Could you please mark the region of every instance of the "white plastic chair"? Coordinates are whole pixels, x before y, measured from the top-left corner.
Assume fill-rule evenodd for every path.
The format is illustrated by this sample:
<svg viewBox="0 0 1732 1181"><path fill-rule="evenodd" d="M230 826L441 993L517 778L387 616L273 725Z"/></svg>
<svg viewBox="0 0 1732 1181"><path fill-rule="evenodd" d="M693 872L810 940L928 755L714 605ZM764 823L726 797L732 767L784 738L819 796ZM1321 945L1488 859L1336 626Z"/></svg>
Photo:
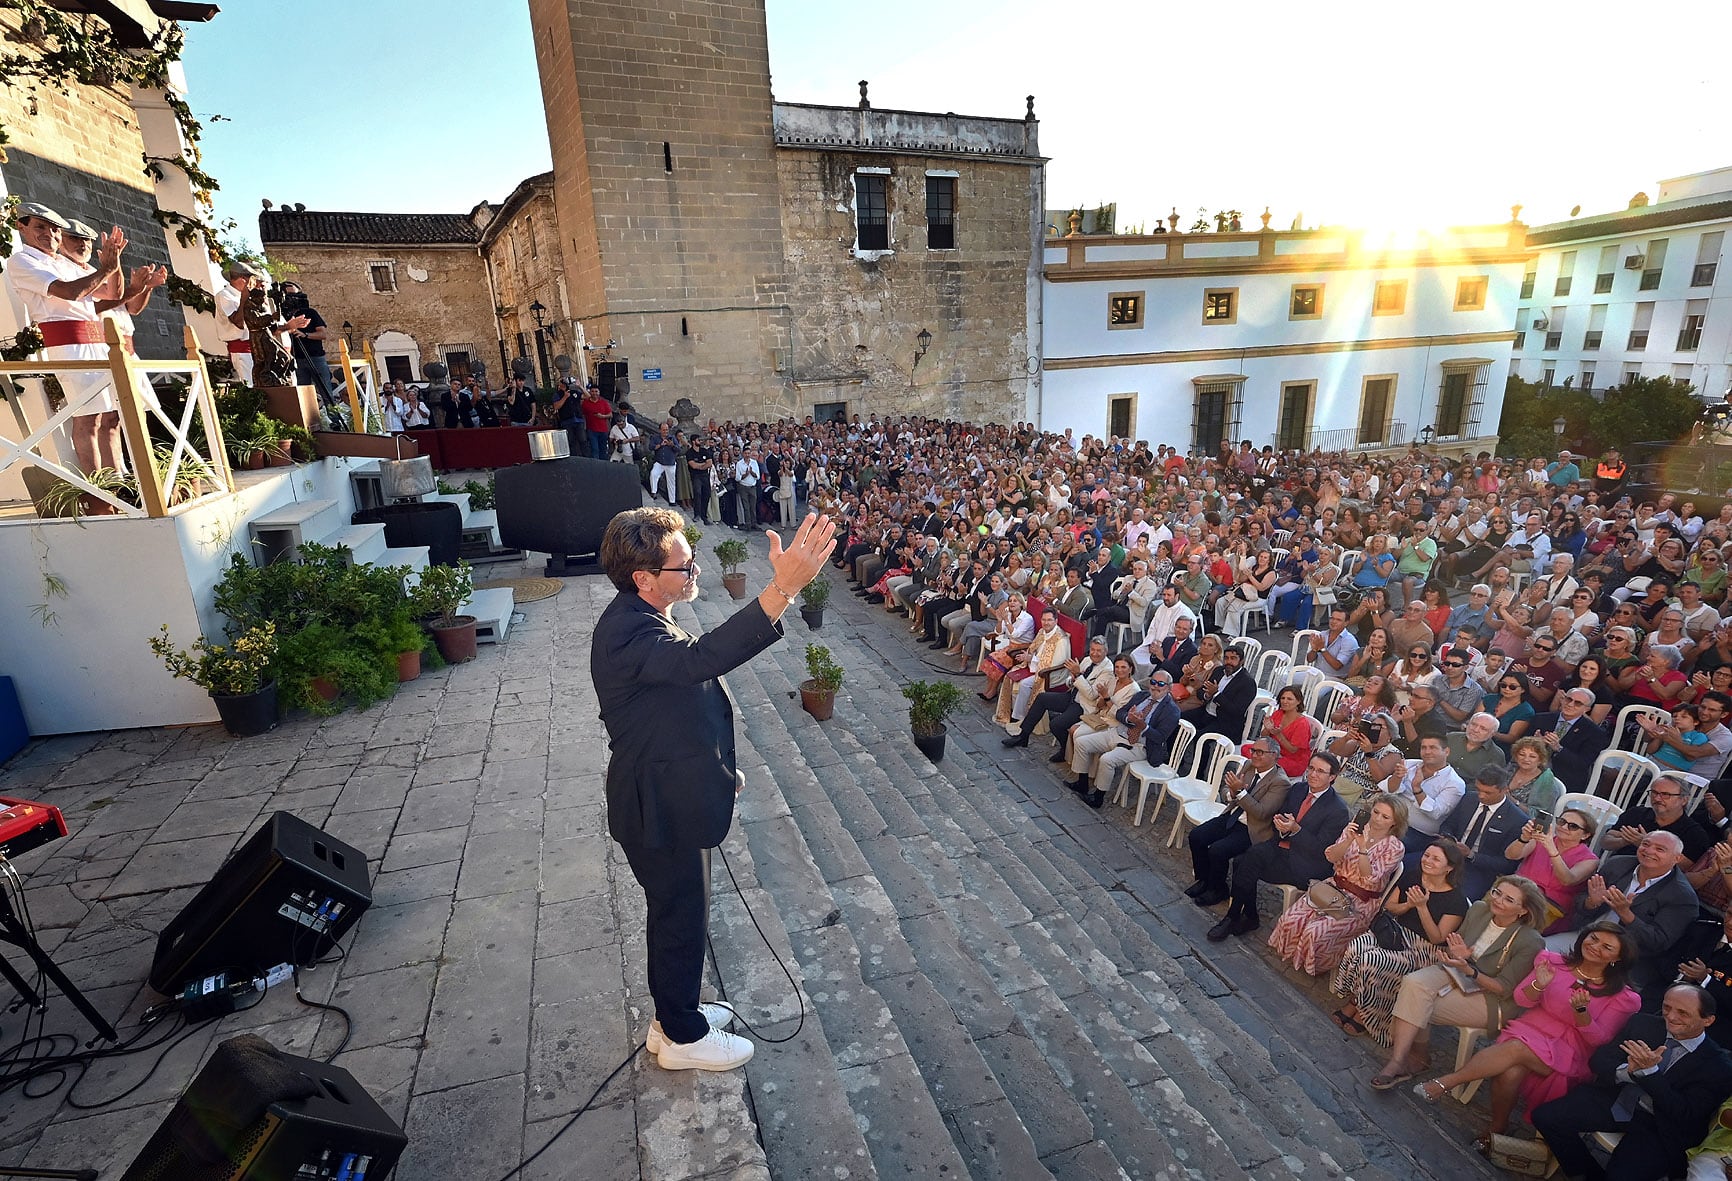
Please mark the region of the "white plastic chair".
<svg viewBox="0 0 1732 1181"><path fill-rule="evenodd" d="M1458 1072L1463 1069L1476 1050L1479 1038L1486 1035L1488 1031L1482 1028L1469 1026L1456 1027L1459 1039L1454 1070ZM1471 1102L1479 1087L1482 1080L1472 1080L1454 1087L1451 1093L1456 1100L1465 1106Z"/></svg>
<svg viewBox="0 0 1732 1181"><path fill-rule="evenodd" d="M1253 618L1261 619L1261 627L1256 630L1270 631L1270 623L1267 598L1260 598L1246 606L1240 617L1239 624L1242 633L1236 642L1242 644L1257 642L1248 640L1245 634L1251 632Z"/></svg>
<svg viewBox="0 0 1732 1181"><path fill-rule="evenodd" d="M1292 662L1287 653L1272 649L1261 653L1255 670L1255 679L1260 688L1271 692L1281 685L1287 683L1287 670L1291 668Z"/></svg>
<svg viewBox="0 0 1732 1181"><path fill-rule="evenodd" d="M1568 792L1559 797L1555 804L1554 815L1559 815L1568 810L1576 810L1591 816L1596 824L1596 830L1589 847L1595 854L1600 851L1603 838L1609 826L1621 814L1622 809L1605 798L1584 793Z"/></svg>
<svg viewBox="0 0 1732 1181"><path fill-rule="evenodd" d="M1602 795L1621 811L1629 806L1638 788L1662 773L1661 769L1654 761L1636 753L1608 748L1597 757L1592 767L1587 785L1591 794ZM1601 793L1602 776L1606 771L1612 774L1611 784Z"/></svg>
<svg viewBox="0 0 1732 1181"><path fill-rule="evenodd" d="M1318 687L1329 679L1323 670L1311 665L1293 666L1289 671L1287 684L1298 688L1303 696L1304 709L1309 713L1309 705L1314 700Z"/></svg>
<svg viewBox="0 0 1732 1181"><path fill-rule="evenodd" d="M1331 722L1336 711L1346 701L1355 696L1355 691L1346 683L1331 679L1322 679L1308 687L1306 712L1325 725Z"/></svg>
<svg viewBox="0 0 1732 1181"><path fill-rule="evenodd" d="M1253 667L1260 657L1263 649L1262 642L1248 637L1241 636L1231 642L1243 651L1243 665L1247 668Z"/></svg>
<svg viewBox="0 0 1732 1181"><path fill-rule="evenodd" d="M1114 804L1126 805L1130 781L1135 780L1139 786L1133 826L1140 826L1143 821L1144 810L1151 784L1157 782L1163 783L1163 793L1157 797L1156 811L1165 797L1164 784L1177 777L1196 734L1195 726L1191 722L1180 720L1174 736L1167 763L1157 766L1145 760L1138 760L1128 765L1124 775L1118 778L1111 797Z"/></svg>
<svg viewBox="0 0 1732 1181"><path fill-rule="evenodd" d="M1320 727L1315 747L1316 750L1326 750L1335 741L1348 733L1345 729Z"/></svg>
<svg viewBox="0 0 1732 1181"><path fill-rule="evenodd" d="M1319 630L1307 628L1295 632L1290 650L1290 664L1296 668L1307 665L1309 660L1309 644L1311 637L1326 634Z"/></svg>
<svg viewBox="0 0 1732 1181"><path fill-rule="evenodd" d="M1228 771L1242 769L1247 760L1236 755L1220 761L1220 772L1217 777L1215 794L1209 798L1184 801L1175 816L1174 823L1167 842L1167 848L1175 847L1182 836L1185 823L1200 824L1223 813L1228 806L1221 798L1220 784Z"/></svg>
<svg viewBox="0 0 1732 1181"><path fill-rule="evenodd" d="M1191 764L1188 774L1177 775L1161 781L1161 790L1150 813L1150 825L1154 825L1164 802L1171 797L1180 807L1187 800L1211 798L1215 793L1209 777L1215 767L1236 752L1236 744L1224 735L1207 733L1195 739L1191 752ZM1215 774L1213 785L1219 785L1219 775Z"/></svg>
<svg viewBox="0 0 1732 1181"><path fill-rule="evenodd" d="M1660 707L1637 703L1622 707L1615 716L1610 750L1640 751L1640 744L1646 743L1646 735L1639 729L1633 729L1636 718L1645 716L1662 723L1669 722L1671 718L1670 712Z"/></svg>
<svg viewBox="0 0 1732 1181"><path fill-rule="evenodd" d="M1276 529L1271 533L1272 549L1290 546L1293 536L1293 531L1289 529ZM1285 556L1287 550L1283 548L1279 551Z"/></svg>
<svg viewBox="0 0 1732 1181"><path fill-rule="evenodd" d="M1183 817L1183 805L1191 801L1216 799L1219 795L1223 776L1230 767L1242 764L1244 760L1236 754L1236 745L1224 736L1212 733L1203 735L1198 741L1193 775L1169 781L1166 785L1166 794L1177 801L1179 808L1167 841L1167 847L1173 847L1177 842L1179 827Z"/></svg>
<svg viewBox="0 0 1732 1181"><path fill-rule="evenodd" d="M1111 654L1123 651L1127 648L1127 638L1132 630L1127 622L1116 621L1109 624L1106 633L1108 650Z"/></svg>
<svg viewBox="0 0 1732 1181"><path fill-rule="evenodd" d="M1271 546L1271 564L1277 567L1290 556L1291 551L1288 547L1291 537L1290 532L1287 537L1278 544Z"/></svg>
<svg viewBox="0 0 1732 1181"><path fill-rule="evenodd" d="M1363 558L1363 551L1358 549L1342 550L1339 563L1341 573L1338 583L1348 580Z"/></svg>
<svg viewBox="0 0 1732 1181"><path fill-rule="evenodd" d="M1686 813L1693 812L1699 806L1706 795L1710 780L1706 777L1694 774L1678 772L1670 772L1673 776L1682 780L1688 785L1690 792L1686 805Z"/></svg>
<svg viewBox="0 0 1732 1181"><path fill-rule="evenodd" d="M1239 740L1242 744L1251 742L1260 734L1265 723L1275 708L1276 701L1272 696L1266 697L1260 695L1255 697L1246 715L1243 730Z"/></svg>

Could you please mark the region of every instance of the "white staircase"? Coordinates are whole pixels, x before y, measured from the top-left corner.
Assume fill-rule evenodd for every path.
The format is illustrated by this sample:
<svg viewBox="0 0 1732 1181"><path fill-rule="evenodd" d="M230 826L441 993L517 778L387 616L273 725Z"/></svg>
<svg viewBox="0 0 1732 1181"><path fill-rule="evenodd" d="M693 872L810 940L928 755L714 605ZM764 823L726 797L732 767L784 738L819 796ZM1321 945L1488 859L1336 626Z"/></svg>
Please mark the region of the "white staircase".
<svg viewBox="0 0 1732 1181"><path fill-rule="evenodd" d="M344 524L342 507L334 500L315 499L283 505L248 522L254 562L261 565L286 557L298 561L301 546L307 542L347 549L352 563L407 566L416 573L428 565L429 547L388 547L385 542L384 524Z"/></svg>

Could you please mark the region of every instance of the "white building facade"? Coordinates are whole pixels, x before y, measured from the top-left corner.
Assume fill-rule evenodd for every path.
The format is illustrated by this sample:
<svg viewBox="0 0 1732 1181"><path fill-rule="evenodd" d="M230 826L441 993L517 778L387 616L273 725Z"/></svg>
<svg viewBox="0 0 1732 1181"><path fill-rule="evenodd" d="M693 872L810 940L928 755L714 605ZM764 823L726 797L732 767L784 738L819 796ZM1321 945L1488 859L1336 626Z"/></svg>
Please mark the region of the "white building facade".
<svg viewBox="0 0 1732 1181"><path fill-rule="evenodd" d="M1588 390L1605 389L1635 377L1667 377L1690 382L1705 399L1716 398L1732 384L1732 283L1722 284L1721 258L1732 223L1732 167L1661 181L1657 202L1639 195L1626 210L1533 228L1528 239L1537 250L1522 280L1516 321L1516 373L1524 379Z"/></svg>
<svg viewBox="0 0 1732 1181"><path fill-rule="evenodd" d="M1468 450L1494 449L1526 251L1524 226L1511 224L1464 228L1397 244L1342 230L1049 238L1045 244L1043 363L1045 382L1037 419L1044 429L1141 439L1187 451L1216 452L1223 440L1303 450L1393 447L1421 438Z"/></svg>

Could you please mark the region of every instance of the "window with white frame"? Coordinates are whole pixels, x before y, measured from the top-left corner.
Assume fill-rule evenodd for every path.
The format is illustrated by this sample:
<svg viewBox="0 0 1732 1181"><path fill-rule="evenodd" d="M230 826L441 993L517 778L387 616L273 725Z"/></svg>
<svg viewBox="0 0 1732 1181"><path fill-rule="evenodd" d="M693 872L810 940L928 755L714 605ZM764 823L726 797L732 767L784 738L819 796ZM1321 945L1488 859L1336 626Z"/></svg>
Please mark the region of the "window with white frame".
<svg viewBox="0 0 1732 1181"><path fill-rule="evenodd" d="M369 260L368 267L372 290L376 293L392 293L397 291L394 260Z"/></svg>

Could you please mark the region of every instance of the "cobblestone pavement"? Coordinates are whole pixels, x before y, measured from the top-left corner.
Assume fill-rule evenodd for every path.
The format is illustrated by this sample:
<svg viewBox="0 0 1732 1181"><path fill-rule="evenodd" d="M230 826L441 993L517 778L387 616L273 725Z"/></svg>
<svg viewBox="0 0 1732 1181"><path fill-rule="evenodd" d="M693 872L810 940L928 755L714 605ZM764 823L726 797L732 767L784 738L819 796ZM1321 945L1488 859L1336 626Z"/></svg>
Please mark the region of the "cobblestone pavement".
<svg viewBox="0 0 1732 1181"><path fill-rule="evenodd" d="M749 785L715 877L714 982L767 1039L745 1073L665 1072L639 1055L578 1125L521 1176L533 1179L907 1177L1396 1177L1489 1175L1464 1145L1481 1113L1366 1090L1374 1057L1336 1032L1317 1005L1319 990L1274 966L1255 941L1214 948L1201 939L1211 918L1182 899L1178 861L1122 812L1093 813L1065 792L1038 749L1004 751L986 714L965 709L936 768L912 749L898 684L935 673L891 621L842 591L816 636L790 611L787 640L732 676ZM157 933L264 816L288 810L368 854L375 894L342 962L302 974L305 995L347 1007L354 1030L337 1062L354 1073L411 1137L398 1178L496 1178L546 1142L642 1038L647 1022L641 895L604 829L601 776L606 749L587 669L591 621L614 591L597 577L572 579L472 663L427 674L369 712L289 720L264 737L233 741L214 726L39 740L0 770L0 794L45 800L64 809L72 835L19 860L43 945L125 1035L157 998L144 983ZM300 1054L328 1055L344 1036L341 1018L301 1006L284 986L253 1008L196 1030L171 1048L98 1063L69 1093L0 1095L0 1164L97 1168L118 1177L218 1040L248 1030ZM808 639L826 642L849 671L834 721L814 724L793 700ZM86 1039L90 1031L62 998L53 999L42 1027ZM692 626L712 626L734 608L718 584L695 605ZM760 538L747 568L755 588L769 575ZM0 1026L9 1045L25 1026L16 1013ZM763 950L766 938L799 986Z"/></svg>

